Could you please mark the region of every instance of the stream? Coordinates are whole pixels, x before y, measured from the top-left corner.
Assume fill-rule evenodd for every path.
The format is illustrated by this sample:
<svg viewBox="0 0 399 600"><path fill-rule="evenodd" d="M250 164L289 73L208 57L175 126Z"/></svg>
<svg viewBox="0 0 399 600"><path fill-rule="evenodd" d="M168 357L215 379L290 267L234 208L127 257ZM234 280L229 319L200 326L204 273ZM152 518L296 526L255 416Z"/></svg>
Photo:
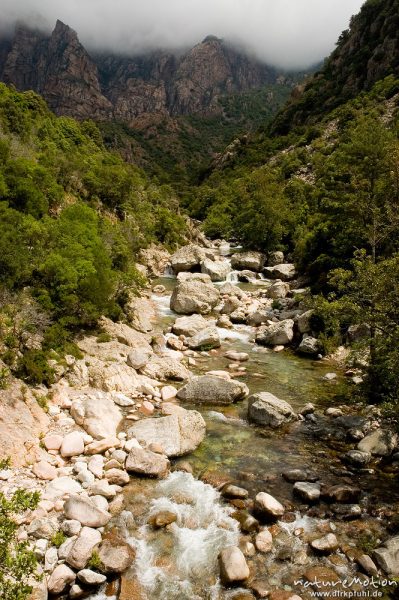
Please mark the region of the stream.
<svg viewBox="0 0 399 600"><path fill-rule="evenodd" d="M125 600L224 600L254 598L244 589L226 590L219 583L217 557L224 547L238 544L242 535L233 513L242 506L224 501L216 488L227 480L248 490L251 499L261 490L271 494L291 509L277 526L273 553L248 558L251 570L266 577L271 586L291 590L293 580L303 573L304 565L319 564L306 555L307 542L314 532L323 533L337 530L341 541L355 548L354 538L368 539L382 535L382 523L378 517L336 522L330 525L331 515L300 503L292 494L293 485L282 478L281 473L290 469L307 469L316 474L318 479L329 486L339 483L358 484L367 494L362 506L366 507L390 497L393 503L399 501L399 486L388 473L367 470L346 476L339 456L346 447L346 442L331 441L327 446L322 432L319 436L308 423L299 421L277 430L250 425L246 419L247 401L228 406L182 406L200 411L207 424L207 436L195 453L174 461L175 465L189 461L194 475L181 471L172 472L164 481L133 479L124 491L126 508L132 515L124 521L122 513L119 526L136 551L135 565L125 577ZM247 384L251 393L267 391L287 401L299 412L310 401L320 411L329 406L339 406L345 384L345 376L326 360L313 360L302 358L287 349L277 353L253 344L254 328L236 324L233 329L218 329L222 342L221 348L197 355L192 371L199 375L211 370L227 370L231 361L223 356L227 350L246 352L250 359L243 364L246 370L239 379ZM169 309L170 295L176 280L162 277L152 283L167 288L164 294L153 294L152 298L157 307L160 328L165 332L177 316ZM147 524L148 518L161 511L171 511L178 519L166 528L155 530ZM337 567L345 577L356 572L343 553L338 553ZM101 592L91 598L98 600L112 597ZM332 371L338 375L333 381L325 378ZM246 290L256 289L252 284L239 284Z"/></svg>

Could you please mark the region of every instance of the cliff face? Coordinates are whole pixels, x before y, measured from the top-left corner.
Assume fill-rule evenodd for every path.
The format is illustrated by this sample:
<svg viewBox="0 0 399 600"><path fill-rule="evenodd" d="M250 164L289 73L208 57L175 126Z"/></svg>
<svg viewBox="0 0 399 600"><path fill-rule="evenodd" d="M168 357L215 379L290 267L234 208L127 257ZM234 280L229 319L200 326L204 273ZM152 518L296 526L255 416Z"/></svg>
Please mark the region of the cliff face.
<svg viewBox="0 0 399 600"><path fill-rule="evenodd" d="M205 116L221 113L219 98L223 95L258 88L267 83L276 83L277 75L273 69L254 60L211 36L181 56L166 52L154 52L142 56L126 57L107 55L90 56L80 42L72 29L58 21L50 37L22 26L17 27L14 38L11 42L0 43L0 77L4 82L14 84L18 90L32 89L42 95L57 114L85 118L90 117L105 120L112 118L129 123L146 114L172 116L197 114Z"/></svg>
<svg viewBox="0 0 399 600"><path fill-rule="evenodd" d="M294 92L290 102L276 119L274 128L277 133L285 133L294 125L309 123L317 120L319 115L327 112L350 99L355 97L363 90L368 90L379 80L391 74L399 76L399 0L367 0L358 15L352 18L350 28L340 36L336 48L326 61L322 69L311 78L307 84Z"/></svg>

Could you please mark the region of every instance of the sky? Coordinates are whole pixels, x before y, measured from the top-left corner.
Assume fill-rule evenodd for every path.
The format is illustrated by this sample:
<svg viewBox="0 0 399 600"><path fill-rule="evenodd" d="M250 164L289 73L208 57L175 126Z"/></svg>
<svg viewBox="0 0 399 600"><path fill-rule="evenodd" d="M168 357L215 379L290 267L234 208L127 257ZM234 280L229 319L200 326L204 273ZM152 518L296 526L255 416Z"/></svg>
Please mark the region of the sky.
<svg viewBox="0 0 399 600"><path fill-rule="evenodd" d="M341 32L348 27L351 16L358 12L364 0L61 0L1 0L1 27L10 29L17 19L48 30L54 25L57 18L68 24L78 32L80 40L89 49L111 50L130 54L157 48L174 49L191 47L208 35L214 35L244 46L265 62L283 68L305 68L320 61L330 53Z"/></svg>

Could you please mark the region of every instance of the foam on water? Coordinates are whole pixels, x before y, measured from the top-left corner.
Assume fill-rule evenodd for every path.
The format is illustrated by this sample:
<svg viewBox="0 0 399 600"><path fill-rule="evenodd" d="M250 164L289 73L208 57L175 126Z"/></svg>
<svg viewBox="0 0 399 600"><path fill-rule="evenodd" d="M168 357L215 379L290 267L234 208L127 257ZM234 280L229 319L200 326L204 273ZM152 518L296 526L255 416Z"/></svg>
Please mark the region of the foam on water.
<svg viewBox="0 0 399 600"><path fill-rule="evenodd" d="M253 328L249 326L243 325L237 325L232 329L223 328L221 327L217 327L220 339L223 340L229 339L241 341L248 344L250 338L253 333Z"/></svg>
<svg viewBox="0 0 399 600"><path fill-rule="evenodd" d="M220 504L220 494L209 485L194 479L190 473L174 472L165 480L158 484L155 492L158 497L152 500L147 518L162 511L169 511L177 515L177 520L169 528L167 535L172 536L173 542L163 549L158 540L151 535L154 530L145 524L139 531L139 539L133 538L129 541L136 547L136 572L141 585L151 594L164 600L195 600L203 597L203 589L198 596L198 587L212 575L217 580L215 569L218 555L222 548L236 544L238 540L238 524L230 515L233 510ZM207 587L206 598L213 599L216 588L214 584ZM166 556L166 567L158 566Z"/></svg>
<svg viewBox="0 0 399 600"><path fill-rule="evenodd" d="M236 425L240 427L244 427L248 425L248 423L242 419L236 418L228 417L222 413L215 411L209 411L207 414L208 417L215 420L227 423L232 425Z"/></svg>
<svg viewBox="0 0 399 600"><path fill-rule="evenodd" d="M154 294L151 296L151 300L156 304L158 311L161 316L171 316L175 313L170 309L170 303L171 295L158 295Z"/></svg>

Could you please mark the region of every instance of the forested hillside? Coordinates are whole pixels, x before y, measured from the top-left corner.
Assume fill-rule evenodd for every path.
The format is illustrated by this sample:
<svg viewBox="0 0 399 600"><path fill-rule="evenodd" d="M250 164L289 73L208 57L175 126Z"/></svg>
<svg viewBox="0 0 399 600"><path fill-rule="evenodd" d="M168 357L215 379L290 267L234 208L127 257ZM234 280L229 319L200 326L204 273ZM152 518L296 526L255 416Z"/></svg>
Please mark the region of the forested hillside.
<svg viewBox="0 0 399 600"><path fill-rule="evenodd" d="M186 222L179 215L178 201L170 188L153 184L139 168L127 164L104 148L101 135L96 125L90 121L79 123L71 118L54 116L40 97L32 92L19 93L1 84L0 89L0 321L1 342L0 354L5 363L25 377L34 381L51 380L51 371L46 362L50 352L74 351L69 342L80 327L92 327L101 314L120 319L130 291L140 285L141 278L135 267L135 254L152 242L160 242L172 248L182 241Z"/></svg>

